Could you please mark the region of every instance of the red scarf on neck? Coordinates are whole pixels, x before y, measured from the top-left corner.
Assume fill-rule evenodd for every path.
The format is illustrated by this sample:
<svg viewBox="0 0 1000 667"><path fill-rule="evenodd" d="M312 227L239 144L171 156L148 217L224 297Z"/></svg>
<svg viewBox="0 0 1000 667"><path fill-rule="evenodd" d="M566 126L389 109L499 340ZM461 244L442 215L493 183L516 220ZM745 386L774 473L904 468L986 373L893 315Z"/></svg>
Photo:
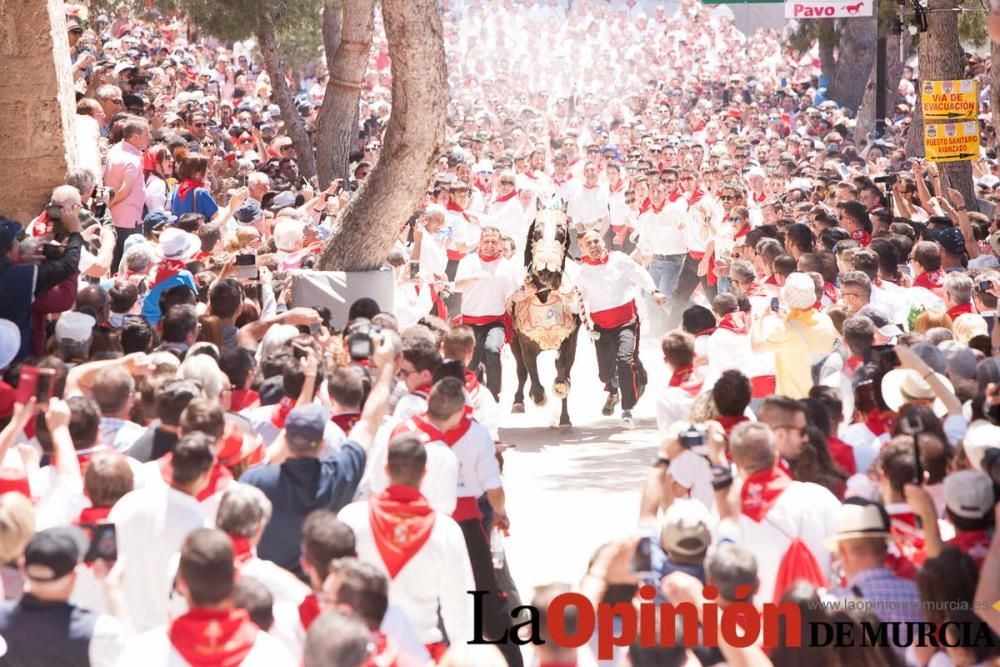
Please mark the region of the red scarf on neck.
<svg viewBox="0 0 1000 667"><path fill-rule="evenodd" d="M867 231L863 230L858 230L850 234L852 239L858 241L862 246L867 247L869 246L872 240L871 236Z"/></svg>
<svg viewBox="0 0 1000 667"><path fill-rule="evenodd" d="M248 538L234 535L229 535L232 544L234 556L234 562L237 569L248 562L253 558L252 548Z"/></svg>
<svg viewBox="0 0 1000 667"><path fill-rule="evenodd" d="M204 188L204 184L203 181L189 178L181 181L181 182L178 186L177 191L179 199L184 199L189 192L198 188Z"/></svg>
<svg viewBox="0 0 1000 667"><path fill-rule="evenodd" d="M726 314L720 321L717 327L719 329L724 329L740 335L746 335L749 331L749 325L745 313L738 311Z"/></svg>
<svg viewBox="0 0 1000 667"><path fill-rule="evenodd" d="M259 630L245 609L234 609L223 611L194 609L172 621L169 627L168 636L171 644L192 667L237 667L242 663L253 647Z"/></svg>
<svg viewBox="0 0 1000 667"><path fill-rule="evenodd" d="M837 288L834 284L829 282L824 282L823 294L833 303L837 303L839 300L839 294Z"/></svg>
<svg viewBox="0 0 1000 667"><path fill-rule="evenodd" d="M766 290L759 284L761 283L754 281L747 287L745 292L747 297L751 297L766 296L767 294Z"/></svg>
<svg viewBox="0 0 1000 667"><path fill-rule="evenodd" d="M916 277L913 283L913 287L922 287L931 291L940 290L943 286L944 272L940 269L933 272L925 272Z"/></svg>
<svg viewBox="0 0 1000 667"><path fill-rule="evenodd" d="M272 425L279 429L284 428L285 422L289 414L295 406L297 400L290 397L283 396L273 410L271 420Z"/></svg>
<svg viewBox="0 0 1000 667"><path fill-rule="evenodd" d="M369 517L375 544L388 572L390 579L394 579L411 558L422 548L429 538L434 527L436 515L418 489L403 485L392 485L379 495L373 496L369 502Z"/></svg>
<svg viewBox="0 0 1000 667"><path fill-rule="evenodd" d="M705 379L695 370L694 366L684 366L674 370L669 381L668 386L673 387L679 387L692 396L699 395Z"/></svg>
<svg viewBox="0 0 1000 667"><path fill-rule="evenodd" d="M298 607L298 612L301 625L307 631L311 625L321 613L321 611L316 594L310 594L304 598Z"/></svg>
<svg viewBox="0 0 1000 667"><path fill-rule="evenodd" d="M447 210L457 212L461 214L466 221L470 221L468 216L464 209L463 209L453 201L449 201L446 208Z"/></svg>
<svg viewBox="0 0 1000 667"><path fill-rule="evenodd" d="M658 208L654 203L650 202L650 205L648 210L655 214L660 214L664 209L666 204L665 200Z"/></svg>
<svg viewBox="0 0 1000 667"><path fill-rule="evenodd" d="M334 415L330 418L336 425L342 429L345 434L348 434L355 424L360 420L361 414L360 412L348 412Z"/></svg>
<svg viewBox="0 0 1000 667"><path fill-rule="evenodd" d="M518 195L518 192L515 188L510 194L502 196L497 197L494 203L502 203L508 201L512 199Z"/></svg>
<svg viewBox="0 0 1000 667"><path fill-rule="evenodd" d="M605 251L600 258L596 259L591 258L589 255L581 255L581 262L588 265L595 266L600 265L607 264L609 260L609 252L605 250Z"/></svg>
<svg viewBox="0 0 1000 667"><path fill-rule="evenodd" d="M759 524L793 480L779 467L775 466L768 469L756 472L747 478L740 492L741 500L741 513Z"/></svg>
<svg viewBox="0 0 1000 667"><path fill-rule="evenodd" d="M465 370L465 390L471 394L479 390L480 385L476 372L469 370Z"/></svg>
<svg viewBox="0 0 1000 667"><path fill-rule="evenodd" d="M704 192L698 186L690 195L686 197L689 209L697 204L704 196Z"/></svg>
<svg viewBox="0 0 1000 667"><path fill-rule="evenodd" d="M236 389L232 390L231 408L233 412L237 412L258 402L260 398L258 393L250 389Z"/></svg>
<svg viewBox="0 0 1000 667"><path fill-rule="evenodd" d="M737 425L744 422L749 421L747 417L743 415L734 417L730 416L721 416L714 418L723 428L727 436L731 433L732 429Z"/></svg>
<svg viewBox="0 0 1000 667"><path fill-rule="evenodd" d="M74 523L82 525L103 523L107 518L111 510L111 506L106 507L90 507L83 509L77 518Z"/></svg>
<svg viewBox="0 0 1000 667"><path fill-rule="evenodd" d="M490 263L499 260L502 256L502 252L498 252L492 256L487 256L483 254L482 250L478 251L478 255L482 262L486 263Z"/></svg>
<svg viewBox="0 0 1000 667"><path fill-rule="evenodd" d="M229 482L234 479L232 473L222 464L216 461L212 467L208 485L201 491L197 494L196 499L200 502L223 490ZM168 485L172 483L172 452L169 452L158 460L159 467L162 478Z"/></svg>
<svg viewBox="0 0 1000 667"><path fill-rule="evenodd" d="M947 312L947 314L953 321L963 314L968 313L975 313L971 303L967 303L952 307Z"/></svg>
<svg viewBox="0 0 1000 667"><path fill-rule="evenodd" d="M186 264L183 260L177 259L164 259L159 264L156 270L151 288L176 275L181 271L186 269Z"/></svg>
<svg viewBox="0 0 1000 667"><path fill-rule="evenodd" d="M471 426L471 421L467 415L464 416L457 426L445 432L441 432L432 424L428 420L425 414L415 416L411 419L417 428L429 437L430 441L440 441L445 443L449 447L453 447L465 434Z"/></svg>

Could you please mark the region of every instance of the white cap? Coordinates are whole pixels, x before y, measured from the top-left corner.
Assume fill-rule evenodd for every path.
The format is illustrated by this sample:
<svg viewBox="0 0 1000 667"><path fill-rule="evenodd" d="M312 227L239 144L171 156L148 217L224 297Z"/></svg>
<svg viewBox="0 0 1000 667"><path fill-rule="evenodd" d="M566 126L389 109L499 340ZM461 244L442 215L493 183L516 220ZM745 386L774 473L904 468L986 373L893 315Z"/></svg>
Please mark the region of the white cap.
<svg viewBox="0 0 1000 667"><path fill-rule="evenodd" d="M815 284L812 278L808 274L796 272L788 276L782 289L782 294L784 302L790 308L800 310L804 310L813 307L817 301Z"/></svg>
<svg viewBox="0 0 1000 667"><path fill-rule="evenodd" d="M21 341L20 331L16 324L6 319L0 319L0 369L5 369L13 361L20 349Z"/></svg>
<svg viewBox="0 0 1000 667"><path fill-rule="evenodd" d="M992 480L985 474L977 470L960 470L947 475L943 482L943 489L945 504L948 510L954 515L968 519L981 519L992 510L995 500Z"/></svg>
<svg viewBox="0 0 1000 667"><path fill-rule="evenodd" d="M201 242L198 237L174 226L163 231L159 238L159 243L160 249L165 259L176 259L185 260L195 255L201 248Z"/></svg>
<svg viewBox="0 0 1000 667"><path fill-rule="evenodd" d="M87 314L76 311L69 311L63 313L56 322L55 331L55 336L57 340L67 339L73 342L82 343L90 339L92 335L93 328L96 324L95 318Z"/></svg>

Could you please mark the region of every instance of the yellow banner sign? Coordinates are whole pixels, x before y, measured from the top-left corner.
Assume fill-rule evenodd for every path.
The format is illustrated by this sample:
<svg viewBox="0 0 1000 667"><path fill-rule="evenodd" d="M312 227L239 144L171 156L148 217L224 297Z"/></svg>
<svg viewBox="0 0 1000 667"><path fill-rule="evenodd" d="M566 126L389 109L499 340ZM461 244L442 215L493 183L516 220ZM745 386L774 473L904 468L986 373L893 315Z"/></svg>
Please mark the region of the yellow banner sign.
<svg viewBox="0 0 1000 667"><path fill-rule="evenodd" d="M975 121L959 123L926 124L924 130L924 141L925 155L928 160L939 162L948 162L972 160L979 157L979 124Z"/></svg>
<svg viewBox="0 0 1000 667"><path fill-rule="evenodd" d="M974 80L944 80L942 81L925 81L921 84L923 116L926 121L943 120L954 121L978 119L978 83Z"/></svg>

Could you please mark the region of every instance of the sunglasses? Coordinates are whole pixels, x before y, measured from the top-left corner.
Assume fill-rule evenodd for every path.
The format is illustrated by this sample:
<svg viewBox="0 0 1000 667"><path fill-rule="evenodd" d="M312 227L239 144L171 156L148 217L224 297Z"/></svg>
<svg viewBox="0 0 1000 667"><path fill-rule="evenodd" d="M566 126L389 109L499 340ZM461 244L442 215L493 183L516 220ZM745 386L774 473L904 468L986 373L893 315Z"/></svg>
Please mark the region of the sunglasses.
<svg viewBox="0 0 1000 667"><path fill-rule="evenodd" d="M195 123L194 122L193 127L198 128L203 128L207 125L204 123Z"/></svg>
<svg viewBox="0 0 1000 667"><path fill-rule="evenodd" d="M736 199L736 197L728 195L723 195L719 197L720 201L732 201Z"/></svg>
<svg viewBox="0 0 1000 667"><path fill-rule="evenodd" d="M512 186L515 185L515 181L505 180L501 180L500 183L502 185L508 185Z"/></svg>
<svg viewBox="0 0 1000 667"><path fill-rule="evenodd" d="M695 180L693 176L681 176L679 180L684 181L691 181Z"/></svg>

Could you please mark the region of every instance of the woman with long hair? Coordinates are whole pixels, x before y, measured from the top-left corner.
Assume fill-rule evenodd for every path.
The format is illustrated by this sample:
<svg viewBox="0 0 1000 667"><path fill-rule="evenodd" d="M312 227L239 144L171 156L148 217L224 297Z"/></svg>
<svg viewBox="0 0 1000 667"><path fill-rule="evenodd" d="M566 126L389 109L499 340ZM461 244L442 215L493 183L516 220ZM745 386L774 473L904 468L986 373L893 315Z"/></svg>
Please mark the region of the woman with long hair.
<svg viewBox="0 0 1000 667"><path fill-rule="evenodd" d="M221 224L227 222L234 212L246 199L248 195L245 187L235 191L226 207L220 207L213 198L206 184L209 160L204 154L187 154L179 164L176 175L180 180L179 187L172 193L170 210L176 217L191 212L202 214L209 221Z"/></svg>
<svg viewBox="0 0 1000 667"><path fill-rule="evenodd" d="M167 210L169 187L168 180L173 176L174 166L174 159L167 145L160 144L148 149L144 162L145 184L145 200L146 214Z"/></svg>

